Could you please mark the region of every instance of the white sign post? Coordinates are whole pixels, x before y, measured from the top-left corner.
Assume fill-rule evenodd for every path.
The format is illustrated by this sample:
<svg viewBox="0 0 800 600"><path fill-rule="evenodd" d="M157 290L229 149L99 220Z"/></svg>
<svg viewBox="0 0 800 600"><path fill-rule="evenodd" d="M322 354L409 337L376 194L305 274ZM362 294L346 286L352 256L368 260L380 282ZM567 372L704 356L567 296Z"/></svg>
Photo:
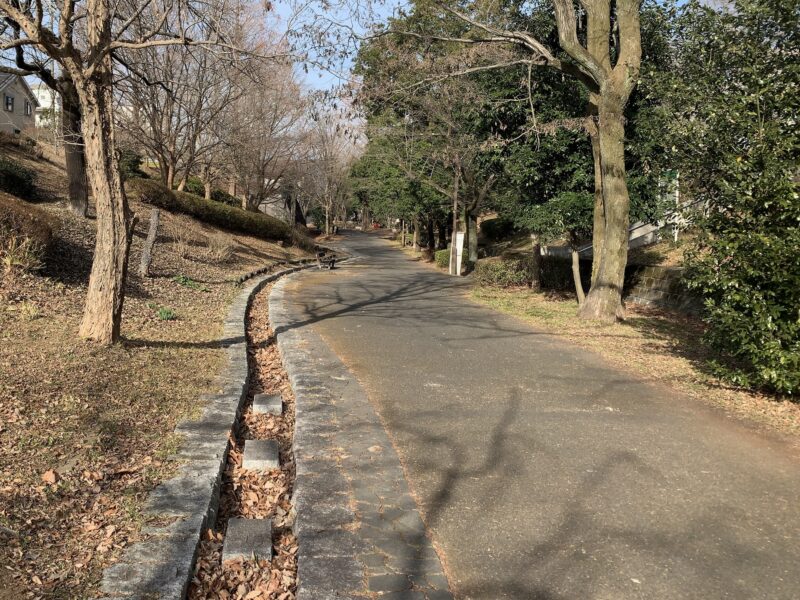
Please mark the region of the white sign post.
<svg viewBox="0 0 800 600"><path fill-rule="evenodd" d="M454 248L456 253L455 266L455 272L453 272L453 262L451 259L450 274L460 276L463 258L464 240L465 235L464 232L455 232L455 243L451 249L451 253Z"/></svg>

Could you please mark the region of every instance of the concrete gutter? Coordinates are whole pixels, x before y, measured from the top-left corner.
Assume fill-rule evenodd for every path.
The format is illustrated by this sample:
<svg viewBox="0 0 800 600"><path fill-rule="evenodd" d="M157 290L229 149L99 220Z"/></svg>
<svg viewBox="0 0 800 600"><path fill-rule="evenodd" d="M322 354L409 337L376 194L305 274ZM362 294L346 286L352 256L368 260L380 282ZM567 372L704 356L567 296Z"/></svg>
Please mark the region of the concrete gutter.
<svg viewBox="0 0 800 600"><path fill-rule="evenodd" d="M263 275L264 268L239 280L245 281L240 293L234 301L224 322L222 345L226 349L227 362L211 387L219 393L202 395L197 401L205 407L199 420L180 422L174 431L186 437L176 457L182 464L175 477L162 483L152 491L144 507L146 517L156 517L165 524L144 527L142 531L149 539L128 547L120 561L104 571L100 591L108 598L139 598L181 600L185 597L192 574L201 535L205 529L214 526L218 508L221 483L229 449L229 438L247 396L249 381L246 329L246 314L253 296L265 285L291 273L308 268L314 264L298 264L269 275Z"/></svg>

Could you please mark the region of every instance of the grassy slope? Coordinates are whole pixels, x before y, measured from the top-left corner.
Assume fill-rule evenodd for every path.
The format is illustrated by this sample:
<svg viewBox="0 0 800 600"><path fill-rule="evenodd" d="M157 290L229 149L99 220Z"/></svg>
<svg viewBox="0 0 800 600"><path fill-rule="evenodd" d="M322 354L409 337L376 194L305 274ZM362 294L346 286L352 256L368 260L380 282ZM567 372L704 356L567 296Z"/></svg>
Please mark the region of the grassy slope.
<svg viewBox="0 0 800 600"><path fill-rule="evenodd" d="M26 591L58 598L88 597L95 590L104 566L112 563L126 545L138 538L143 519L138 509L149 491L175 468L169 457L180 442L170 433L179 419L198 411L197 396L207 390L224 357L217 345L228 304L237 292L232 280L243 273L277 260L297 256L300 252L248 236L230 234L182 216L162 212L162 224L149 279L143 280L131 269L122 327L125 343L106 350L76 339L91 261L94 221L71 216L64 208L64 173L61 165L31 159L15 149L3 148L3 152L37 170L47 203L39 205L57 215L62 222L45 270L35 275L23 275L1 282L0 305L0 559L5 571L0 579L0 598L19 598ZM132 200L132 208L139 217L131 252L131 266L137 265L151 209ZM161 306L173 310L178 319L164 322L156 315ZM183 275L198 283L199 289L180 284L172 278ZM219 261L227 246L233 257Z"/></svg>

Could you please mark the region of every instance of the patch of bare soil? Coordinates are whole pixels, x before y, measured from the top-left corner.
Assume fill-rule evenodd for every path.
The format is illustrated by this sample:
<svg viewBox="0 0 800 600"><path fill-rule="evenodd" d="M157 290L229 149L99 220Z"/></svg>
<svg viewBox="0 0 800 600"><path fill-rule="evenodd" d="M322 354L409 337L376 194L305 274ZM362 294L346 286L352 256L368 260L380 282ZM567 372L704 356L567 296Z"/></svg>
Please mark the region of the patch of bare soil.
<svg viewBox="0 0 800 600"><path fill-rule="evenodd" d="M174 471L172 456L181 441L171 433L179 420L198 413L197 396L208 391L224 357L219 343L228 305L238 291L233 281L244 273L277 261L292 258L299 253L255 238L223 232L183 216L161 212L163 225L155 248L150 278L142 279L135 273L148 223L150 207L132 203L139 218L131 250L131 269L122 325L123 343L107 349L77 339L94 243L94 220L71 216L60 199L40 205L62 221L44 269L34 274L18 273L0 280L0 573L0 598L84 598L93 596L105 567L116 561L124 547L137 540L144 521L140 508L149 491ZM60 167L33 161L42 170L55 169L52 181L64 181L55 177ZM60 191L53 186L46 192L56 197Z"/></svg>
<svg viewBox="0 0 800 600"><path fill-rule="evenodd" d="M647 380L665 384L699 401L718 406L730 414L775 432L790 436L800 444L800 404L787 398L772 396L729 386L710 373L707 364L713 353L701 342L705 325L696 317L658 308L635 305L627 306L627 319L620 323L604 323L583 321L577 317L577 306L574 300L532 292L528 289L504 290L477 286L470 295L473 299L523 319L538 328L601 354L611 365Z"/></svg>
<svg viewBox="0 0 800 600"><path fill-rule="evenodd" d="M291 530L294 520L291 496L295 470L292 451L292 438L294 430L295 402L268 320L268 300L271 285L257 294L248 313L248 350L251 375L250 402L255 393L282 394L284 410L282 415L256 415L249 407L245 410L229 452L216 528L207 530L202 543L188 596L189 600L213 599L233 599L240 600L263 599L291 600L295 598L297 571L297 541ZM273 527L273 556L271 560L260 559L221 561L227 522L232 516L256 519L271 518ZM252 471L241 468L246 440L271 439L277 440L280 448L281 468L268 471Z"/></svg>

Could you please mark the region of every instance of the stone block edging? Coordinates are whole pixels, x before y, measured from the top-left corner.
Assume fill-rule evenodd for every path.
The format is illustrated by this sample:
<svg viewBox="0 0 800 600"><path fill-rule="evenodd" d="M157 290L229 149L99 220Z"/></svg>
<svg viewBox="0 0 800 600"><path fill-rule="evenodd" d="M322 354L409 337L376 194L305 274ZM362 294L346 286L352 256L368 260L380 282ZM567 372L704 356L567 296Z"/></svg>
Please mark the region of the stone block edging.
<svg viewBox="0 0 800 600"><path fill-rule="evenodd" d="M352 531L337 528L341 522L354 522L355 517L348 499L349 483L336 467L335 457L326 443L318 438L322 428L332 427L335 420L329 405L334 395L325 364L314 358L306 336L297 329L285 300L285 285L293 278L289 277L273 286L269 300L270 323L275 333L277 346L295 396L295 426L293 449L296 470L292 502L297 514L293 530L299 541L297 600L356 600L362 596L349 593L347 588L363 588L364 570L356 557L359 540Z"/></svg>
<svg viewBox="0 0 800 600"><path fill-rule="evenodd" d="M100 592L107 598L141 598L181 600L185 597L192 574L201 535L206 528L214 526L218 507L220 488L229 448L229 437L246 400L249 382L246 329L246 314L254 295L265 285L291 273L312 267L315 263L302 262L271 274L259 276L261 269L242 279L242 289L231 305L223 326L222 345L226 352L226 363L211 385L218 392L199 396L205 407L199 420L180 422L174 432L184 435L185 439L175 458L182 463L174 477L160 484L150 494L142 511L148 517L157 517L163 524L145 526L141 532L149 538L127 548L119 562L104 570Z"/></svg>

